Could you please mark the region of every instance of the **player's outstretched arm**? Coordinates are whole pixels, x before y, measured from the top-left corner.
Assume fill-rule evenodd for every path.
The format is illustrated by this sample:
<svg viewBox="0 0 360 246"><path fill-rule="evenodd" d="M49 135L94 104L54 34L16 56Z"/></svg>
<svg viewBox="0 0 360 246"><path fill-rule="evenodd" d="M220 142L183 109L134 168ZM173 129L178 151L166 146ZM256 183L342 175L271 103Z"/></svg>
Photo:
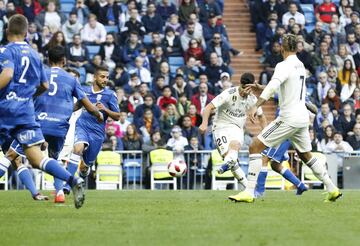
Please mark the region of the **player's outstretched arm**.
<svg viewBox="0 0 360 246"><path fill-rule="evenodd" d="M208 121L212 111L216 107L211 103L209 103L205 108L203 111L202 118L202 122L200 126L199 125L199 130L201 134L204 134L206 132L208 125Z"/></svg>
<svg viewBox="0 0 360 246"><path fill-rule="evenodd" d="M307 109L311 112L316 115L318 113L318 109L312 102L308 101L305 103Z"/></svg>
<svg viewBox="0 0 360 246"><path fill-rule="evenodd" d="M11 80L13 76L14 72L15 71L11 68L4 68L0 75L0 90L7 86L8 84Z"/></svg>
<svg viewBox="0 0 360 246"><path fill-rule="evenodd" d="M100 123L104 121L104 118L102 114L97 107L93 105L87 97L85 97L78 101L80 101L80 102L88 112L97 118L97 119ZM75 107L74 108L75 110Z"/></svg>

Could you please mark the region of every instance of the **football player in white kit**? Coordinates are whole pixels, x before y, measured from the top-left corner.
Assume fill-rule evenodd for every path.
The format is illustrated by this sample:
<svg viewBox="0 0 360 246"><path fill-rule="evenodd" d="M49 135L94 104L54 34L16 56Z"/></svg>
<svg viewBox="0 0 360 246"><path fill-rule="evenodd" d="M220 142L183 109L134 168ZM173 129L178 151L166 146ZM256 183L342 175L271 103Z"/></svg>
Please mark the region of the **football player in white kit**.
<svg viewBox="0 0 360 246"><path fill-rule="evenodd" d="M332 182L327 172L325 165L311 155L311 143L308 129L309 123L309 119L306 106L305 105L306 87L305 83L306 75L305 69L303 63L297 58L296 53L297 40L295 35L287 34L282 37L282 45L281 49L284 61L277 64L271 80L260 96L255 106L249 113L249 117L253 121L258 107L264 104L276 90L279 92L279 100L280 112L279 117L272 122L255 138L249 149L250 156L248 175L248 184L245 190L236 195L228 197L231 200L241 202L254 202L254 191L258 177L262 164L262 156L260 153L267 147L275 147L279 145L288 138L291 141L300 158L305 164L311 168L317 178L323 182L327 190L327 195L324 202L334 202L342 195L339 190Z"/></svg>
<svg viewBox="0 0 360 246"><path fill-rule="evenodd" d="M250 73L244 73L240 78L241 85L227 89L213 99L204 109L202 117L202 123L199 127L200 132L203 133L207 130L208 124L208 120L213 110L216 109L215 117L212 128L214 141L220 154L223 158L225 163L230 169L234 176L239 182L242 190L246 188L247 184L247 180L245 175L238 163L238 153L244 140L244 127L247 117L247 112L255 106L257 99L255 95L244 90L245 85L254 83L254 75ZM261 108L257 108L257 115L262 126L262 128L266 126L266 119Z"/></svg>

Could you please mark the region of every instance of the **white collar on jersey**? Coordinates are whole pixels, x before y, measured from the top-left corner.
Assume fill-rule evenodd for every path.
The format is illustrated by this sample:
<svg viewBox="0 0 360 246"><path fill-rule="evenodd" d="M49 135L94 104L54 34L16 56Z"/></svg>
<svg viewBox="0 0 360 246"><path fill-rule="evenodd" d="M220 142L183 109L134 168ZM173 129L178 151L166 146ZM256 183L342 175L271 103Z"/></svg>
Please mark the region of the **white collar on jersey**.
<svg viewBox="0 0 360 246"><path fill-rule="evenodd" d="M19 41L17 42L13 42L16 44L28 44L24 41Z"/></svg>
<svg viewBox="0 0 360 246"><path fill-rule="evenodd" d="M97 94L102 92L105 90L103 89L97 92L95 92L93 86L91 86L91 89L93 94Z"/></svg>

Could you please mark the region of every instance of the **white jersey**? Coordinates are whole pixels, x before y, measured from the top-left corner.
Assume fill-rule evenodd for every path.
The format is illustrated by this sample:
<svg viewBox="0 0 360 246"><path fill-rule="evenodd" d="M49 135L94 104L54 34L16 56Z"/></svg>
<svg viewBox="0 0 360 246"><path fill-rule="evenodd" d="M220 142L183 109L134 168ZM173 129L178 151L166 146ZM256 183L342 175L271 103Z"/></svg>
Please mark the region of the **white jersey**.
<svg viewBox="0 0 360 246"><path fill-rule="evenodd" d="M82 110L83 109L81 109L72 113L72 115L69 121L69 125L70 125L67 133L64 145L69 146L73 146L74 142L75 131L75 127L77 119L80 117Z"/></svg>
<svg viewBox="0 0 360 246"><path fill-rule="evenodd" d="M273 75L271 80L277 80L281 83L278 91L279 95L279 105L280 109L279 120L286 122L289 125L293 127L303 127L309 125L309 115L306 106L305 106L306 88L305 82L306 78L306 73L305 68L302 62L298 59L296 55L290 55L283 61L277 64Z"/></svg>
<svg viewBox="0 0 360 246"><path fill-rule="evenodd" d="M257 99L255 95L251 94L246 97L240 96L239 91L239 87L233 87L228 89L227 89L213 99L211 103L216 107L216 113L213 125L213 130L220 127L224 128L233 126L235 125L240 128L244 127L247 117L247 111L252 107L256 105ZM263 113L261 108L259 108L256 114L260 115Z"/></svg>

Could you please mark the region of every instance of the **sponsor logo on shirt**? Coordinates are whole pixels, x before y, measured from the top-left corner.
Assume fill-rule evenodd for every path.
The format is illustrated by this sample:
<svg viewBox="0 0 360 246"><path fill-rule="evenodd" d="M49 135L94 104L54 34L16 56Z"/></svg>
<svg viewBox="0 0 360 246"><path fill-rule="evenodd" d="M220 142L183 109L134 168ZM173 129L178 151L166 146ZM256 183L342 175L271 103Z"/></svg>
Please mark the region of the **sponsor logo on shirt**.
<svg viewBox="0 0 360 246"><path fill-rule="evenodd" d="M236 117L238 118L243 117L245 116L244 112L240 111L242 110L236 109L235 111L229 110L231 109L226 109L225 113L232 117Z"/></svg>
<svg viewBox="0 0 360 246"><path fill-rule="evenodd" d="M55 122L60 122L61 120L57 118L51 117L50 118L46 112L42 112L38 115L38 119L41 120L45 120Z"/></svg>
<svg viewBox="0 0 360 246"><path fill-rule="evenodd" d="M30 98L26 98L18 97L16 93L12 91L10 92L6 95L6 100L11 100L20 101L18 102L23 101L28 101L29 99Z"/></svg>

